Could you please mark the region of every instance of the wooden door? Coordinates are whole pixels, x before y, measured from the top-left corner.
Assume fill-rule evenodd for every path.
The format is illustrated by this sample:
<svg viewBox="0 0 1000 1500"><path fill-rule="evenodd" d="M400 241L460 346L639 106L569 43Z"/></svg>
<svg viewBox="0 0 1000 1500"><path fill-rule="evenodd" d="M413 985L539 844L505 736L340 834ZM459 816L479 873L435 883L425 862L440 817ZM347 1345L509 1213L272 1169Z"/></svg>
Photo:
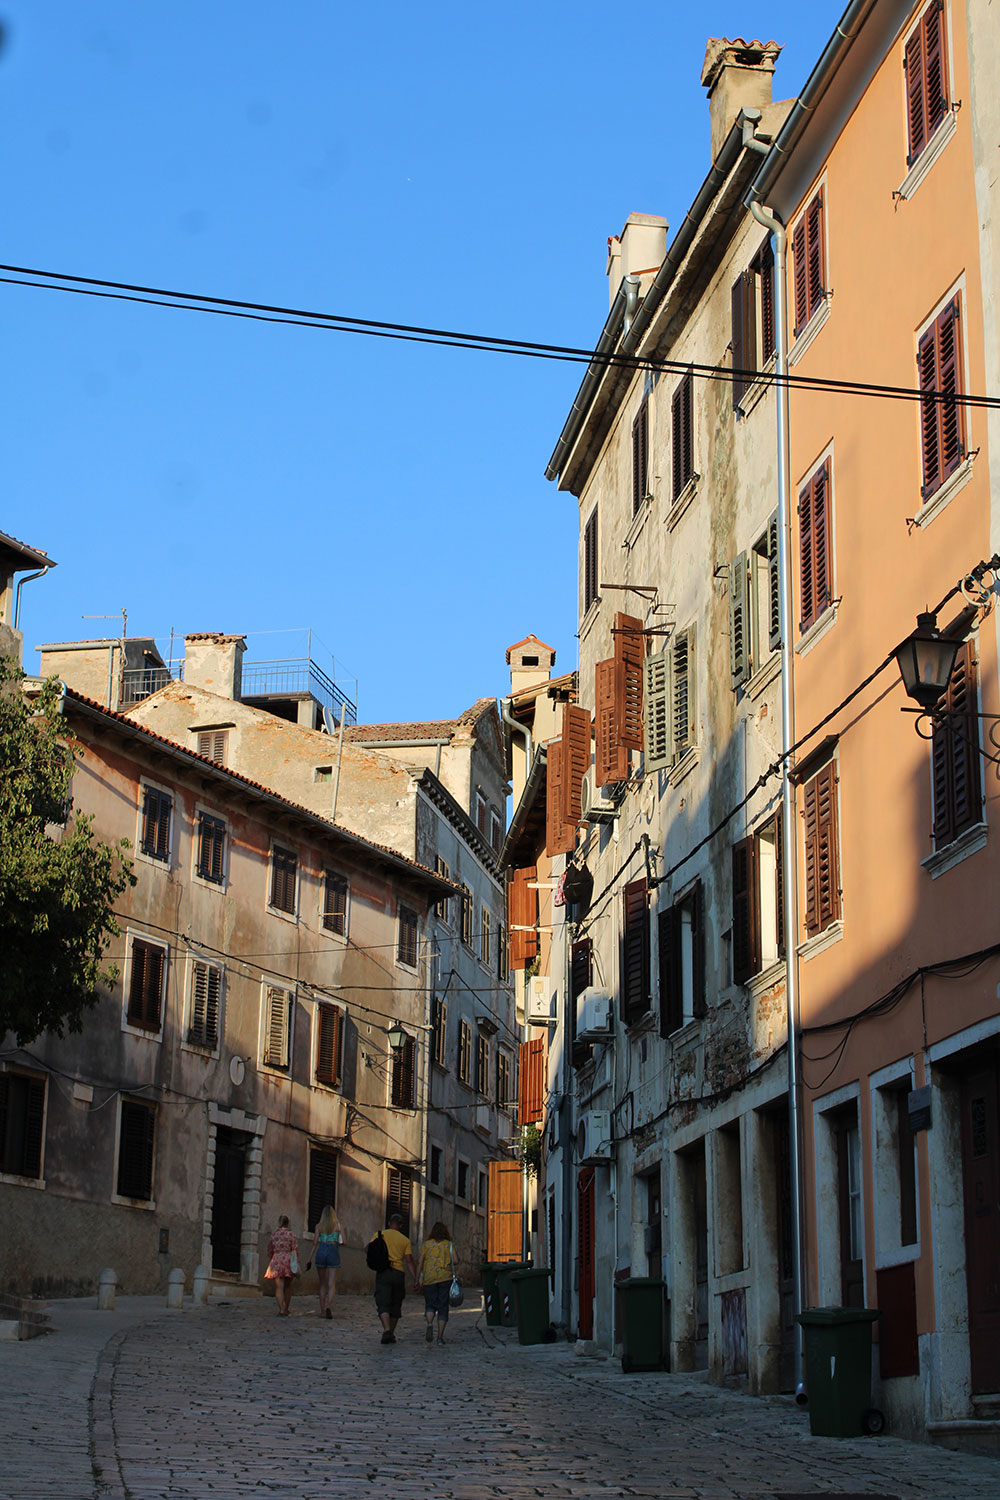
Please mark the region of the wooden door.
<svg viewBox="0 0 1000 1500"><path fill-rule="evenodd" d="M241 1269L241 1251L246 1145L245 1137L225 1127L217 1127L211 1240L213 1268L225 1272L238 1274Z"/></svg>
<svg viewBox="0 0 1000 1500"><path fill-rule="evenodd" d="M594 1330L594 1300L596 1289L595 1241L595 1214L594 1169L590 1167L581 1170L578 1177L578 1208L577 1219L578 1241L578 1338L583 1339L592 1339Z"/></svg>
<svg viewBox="0 0 1000 1500"><path fill-rule="evenodd" d="M962 1084L962 1146L965 1216L966 1265L972 1394L1000 1392L1000 1117L998 1113L998 1065L995 1059L966 1074Z"/></svg>
<svg viewBox="0 0 1000 1500"><path fill-rule="evenodd" d="M492 1262L517 1261L522 1259L523 1230L523 1170L519 1160L496 1160L488 1162L488 1207L486 1260Z"/></svg>

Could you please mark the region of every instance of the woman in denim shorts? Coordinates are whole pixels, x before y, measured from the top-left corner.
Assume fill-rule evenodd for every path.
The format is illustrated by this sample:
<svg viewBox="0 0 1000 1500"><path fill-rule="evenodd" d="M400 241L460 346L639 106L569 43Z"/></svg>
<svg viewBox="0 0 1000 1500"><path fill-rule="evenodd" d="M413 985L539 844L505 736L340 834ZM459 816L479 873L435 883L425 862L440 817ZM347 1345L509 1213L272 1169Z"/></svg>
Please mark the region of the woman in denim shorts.
<svg viewBox="0 0 1000 1500"><path fill-rule="evenodd" d="M444 1344L444 1331L449 1315L449 1291L455 1272L454 1252L447 1226L439 1220L434 1225L421 1248L418 1266L418 1278L424 1292L426 1326L425 1339L428 1344L434 1340L434 1322L437 1318L437 1343Z"/></svg>
<svg viewBox="0 0 1000 1500"><path fill-rule="evenodd" d="M326 1205L316 1225L312 1257L306 1264L307 1271L315 1260L319 1283L320 1316L332 1320L331 1304L335 1293L336 1268L340 1265L340 1245L344 1238L338 1218L332 1206Z"/></svg>

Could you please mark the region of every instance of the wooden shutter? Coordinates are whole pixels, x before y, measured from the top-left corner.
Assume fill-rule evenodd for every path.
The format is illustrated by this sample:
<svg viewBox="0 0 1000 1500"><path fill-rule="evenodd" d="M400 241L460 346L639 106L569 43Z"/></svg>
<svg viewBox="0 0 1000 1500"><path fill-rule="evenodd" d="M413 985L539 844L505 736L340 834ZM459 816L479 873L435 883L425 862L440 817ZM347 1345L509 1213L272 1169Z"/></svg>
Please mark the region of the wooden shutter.
<svg viewBox="0 0 1000 1500"><path fill-rule="evenodd" d="M598 591L598 515L596 507L586 522L584 539L583 615L587 613L596 600Z"/></svg>
<svg viewBox="0 0 1000 1500"><path fill-rule="evenodd" d="M271 905L277 909L289 913L294 913L295 909L297 865L297 855L293 852L275 844L272 848L272 882Z"/></svg>
<svg viewBox="0 0 1000 1500"><path fill-rule="evenodd" d="M940 849L982 818L980 781L976 670L973 643L965 642L958 653L948 687L940 705L946 714L934 721L932 734L933 834L935 847Z"/></svg>
<svg viewBox="0 0 1000 1500"><path fill-rule="evenodd" d="M144 796L141 841L142 852L153 858L165 860L169 858L169 830L172 799L169 795L151 787L145 787Z"/></svg>
<svg viewBox="0 0 1000 1500"><path fill-rule="evenodd" d="M415 1043L413 1037L407 1036L402 1047L393 1052L391 1076L391 1104L396 1108L413 1108L415 1095Z"/></svg>
<svg viewBox="0 0 1000 1500"><path fill-rule="evenodd" d="M340 1081L343 1026L343 1011L335 1005L320 1003L317 1007L317 1046L315 1075L317 1080L332 1086L338 1085Z"/></svg>
<svg viewBox="0 0 1000 1500"><path fill-rule="evenodd" d="M806 211L806 245L808 312L807 317L811 317L822 301L825 294L825 270L823 193L820 189Z"/></svg>
<svg viewBox="0 0 1000 1500"><path fill-rule="evenodd" d="M522 1253L523 1205L523 1176L520 1160L492 1160L487 1163L488 1181L488 1212L486 1257L489 1262L519 1261Z"/></svg>
<svg viewBox="0 0 1000 1500"><path fill-rule="evenodd" d="M675 634L671 643L671 723L672 755L675 762L696 743L694 676L694 626Z"/></svg>
<svg viewBox="0 0 1000 1500"><path fill-rule="evenodd" d="M830 465L828 459L814 474L799 495L800 590L800 630L804 631L820 617L831 602L832 564L830 498Z"/></svg>
<svg viewBox="0 0 1000 1500"><path fill-rule="evenodd" d="M575 827L581 816L581 795L582 779L589 769L591 761L592 720L589 710L574 704L565 704L563 712L562 737L563 749L563 802L565 819Z"/></svg>
<svg viewBox="0 0 1000 1500"><path fill-rule="evenodd" d="M546 851L550 856L573 851L576 840L576 825L565 817L565 804L566 798L564 785L566 756L564 742L561 738L549 742L546 748Z"/></svg>
<svg viewBox="0 0 1000 1500"><path fill-rule="evenodd" d="M42 1151L46 1085L45 1080L11 1072L0 1074L0 1171L32 1179L40 1179Z"/></svg>
<svg viewBox="0 0 1000 1500"><path fill-rule="evenodd" d="M325 1207L336 1207L336 1197L338 1157L336 1152L313 1147L310 1151L307 1221L307 1228L310 1233L314 1230Z"/></svg>
<svg viewBox="0 0 1000 1500"><path fill-rule="evenodd" d="M615 681L614 685L617 739L620 744L639 751L643 748L642 701L643 674L642 665L645 652L645 639L641 620L620 612L615 615L614 640Z"/></svg>
<svg viewBox="0 0 1000 1500"><path fill-rule="evenodd" d="M197 961L193 968L190 1023L188 1034L188 1043L214 1048L218 1042L219 1030L219 1006L221 986L221 970L215 965Z"/></svg>
<svg viewBox="0 0 1000 1500"><path fill-rule="evenodd" d="M907 100L908 145L907 164L911 165L922 151L927 139L925 99L925 84L923 38L923 24L919 23L906 45L904 53L904 70Z"/></svg>
<svg viewBox="0 0 1000 1500"><path fill-rule="evenodd" d="M804 215L793 232L792 241L795 324L792 335L797 337L808 320L808 305L806 251L806 225Z"/></svg>
<svg viewBox="0 0 1000 1500"><path fill-rule="evenodd" d="M538 895L535 883L537 879L536 866L527 866L513 871L508 891L510 939L510 969L523 969L538 952Z"/></svg>
<svg viewBox="0 0 1000 1500"><path fill-rule="evenodd" d="M632 514L636 516L648 493L648 396L644 395L632 426Z"/></svg>
<svg viewBox="0 0 1000 1500"><path fill-rule="evenodd" d="M690 370L682 379L674 392L672 400L672 440L673 500L677 499L693 476L693 414L692 407L693 377Z"/></svg>
<svg viewBox="0 0 1000 1500"><path fill-rule="evenodd" d="M629 1026L649 1009L649 929L646 878L644 877L625 886L623 894L623 924L621 998L623 1019Z"/></svg>
<svg viewBox="0 0 1000 1500"><path fill-rule="evenodd" d="M160 1031L163 981L165 965L165 950L157 945L134 938L132 946L132 958L127 1018L129 1024L148 1031Z"/></svg>
<svg viewBox="0 0 1000 1500"><path fill-rule="evenodd" d="M761 249L755 263L759 278L760 298L760 321L761 325L760 346L760 358L763 365L776 353L775 321L774 316L774 255L769 239Z"/></svg>
<svg viewBox="0 0 1000 1500"><path fill-rule="evenodd" d="M399 1213L402 1217L402 1232L409 1236L412 1195L412 1173L407 1169L389 1164L387 1170L385 1215L386 1223L392 1214Z"/></svg>
<svg viewBox="0 0 1000 1500"><path fill-rule="evenodd" d="M904 70L907 98L908 164L913 164L948 111L948 98L944 16L940 0L933 0L906 44L904 55Z"/></svg>
<svg viewBox="0 0 1000 1500"><path fill-rule="evenodd" d="M418 959L418 916L412 909L400 904L398 909L397 926L397 962L411 968L416 968ZM471 942L471 931L467 938L463 930L463 941Z"/></svg>
<svg viewBox="0 0 1000 1500"><path fill-rule="evenodd" d="M197 753L219 764L226 765L228 742L228 730L222 729L218 730L200 731L197 736Z"/></svg>
<svg viewBox="0 0 1000 1500"><path fill-rule="evenodd" d="M805 785L803 814L805 839L806 931L810 936L823 930L840 916L839 866L836 763L832 760Z"/></svg>
<svg viewBox="0 0 1000 1500"><path fill-rule="evenodd" d="M539 1122L543 1119L545 1091L545 1037L537 1037L521 1044L519 1063L519 1104L518 1121L521 1126Z"/></svg>
<svg viewBox="0 0 1000 1500"><path fill-rule="evenodd" d="M756 277L752 268L742 273L732 287L731 299L732 317L732 397L734 409L738 409L750 383L750 378L757 368L756 347L757 342L756 323Z"/></svg>
<svg viewBox="0 0 1000 1500"><path fill-rule="evenodd" d="M703 883L698 879L685 901L690 917L691 931L692 983L692 998L693 1014L695 1018L705 1017L706 1009L706 981L705 904Z"/></svg>
<svg viewBox="0 0 1000 1500"><path fill-rule="evenodd" d="M616 662L613 657L596 663L595 718L595 781L597 786L603 786L613 782L628 779L628 750L617 737L618 720L616 710Z"/></svg>
<svg viewBox="0 0 1000 1500"><path fill-rule="evenodd" d="M671 647L667 646L658 652L646 657L644 661L643 711L644 733L644 768L651 772L669 767L672 759L670 699L670 679Z"/></svg>
<svg viewBox="0 0 1000 1500"><path fill-rule="evenodd" d="M955 399L961 392L960 302L957 296L940 315L936 322L938 388L944 398L936 403L940 436L940 471L942 482L956 469L965 455L963 409Z"/></svg>
<svg viewBox="0 0 1000 1500"><path fill-rule="evenodd" d="M731 676L733 689L739 688L751 675L752 667L749 633L750 613L749 573L746 552L740 552L729 565L729 599Z"/></svg>
<svg viewBox="0 0 1000 1500"><path fill-rule="evenodd" d="M201 813L199 820L199 840L198 873L201 878L216 883L222 883L224 875L225 825L220 819Z"/></svg>
<svg viewBox="0 0 1000 1500"><path fill-rule="evenodd" d="M732 939L733 977L735 983L744 984L761 968L761 948L758 847L756 836L748 836L732 847L732 863L733 935Z"/></svg>
<svg viewBox="0 0 1000 1500"><path fill-rule="evenodd" d="M148 1202L151 1198L154 1136L154 1110L151 1106L122 1099L121 1108L117 1186L117 1195Z"/></svg>
<svg viewBox="0 0 1000 1500"><path fill-rule="evenodd" d="M776 651L781 649L781 584L779 564L779 537L777 512L769 518L767 532L768 599L769 650Z"/></svg>
<svg viewBox="0 0 1000 1500"><path fill-rule="evenodd" d="M342 937L346 935L346 925L348 884L347 879L328 869L324 878L324 900L323 923L324 928ZM440 906L447 906L447 900L438 904L438 915L441 915ZM447 876L447 865L442 872ZM438 860L439 865L444 862Z"/></svg>
<svg viewBox="0 0 1000 1500"><path fill-rule="evenodd" d="M570 983L568 1029L571 1047L571 1062L573 1067L581 1066L591 1055L591 1045L576 1041L577 1025L577 1012L579 997L592 983L592 941L588 938L578 940L572 945L570 955Z"/></svg>
<svg viewBox="0 0 1000 1500"><path fill-rule="evenodd" d="M268 986L265 992L265 1018L264 1063L269 1067L287 1069L289 1065L290 1018L290 993L278 987Z"/></svg>
<svg viewBox="0 0 1000 1500"><path fill-rule="evenodd" d="M659 911L657 920L659 988L659 1028L661 1036L668 1037L683 1025L683 992L681 962L680 921L680 907L673 906Z"/></svg>

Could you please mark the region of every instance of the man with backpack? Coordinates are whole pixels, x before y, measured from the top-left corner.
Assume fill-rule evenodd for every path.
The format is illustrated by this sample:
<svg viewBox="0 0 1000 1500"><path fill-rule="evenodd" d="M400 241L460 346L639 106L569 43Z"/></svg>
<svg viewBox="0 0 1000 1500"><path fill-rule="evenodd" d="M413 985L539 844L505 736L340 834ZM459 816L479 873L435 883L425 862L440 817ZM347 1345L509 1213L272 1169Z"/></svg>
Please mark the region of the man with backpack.
<svg viewBox="0 0 1000 1500"><path fill-rule="evenodd" d="M366 1260L369 1267L375 1271L375 1298L377 1311L383 1328L381 1339L382 1344L396 1343L394 1331L400 1317L406 1288L404 1265L409 1267L415 1288L418 1284L418 1275L410 1241L402 1231L403 1216L395 1211L389 1217L387 1230L378 1232L366 1248Z"/></svg>

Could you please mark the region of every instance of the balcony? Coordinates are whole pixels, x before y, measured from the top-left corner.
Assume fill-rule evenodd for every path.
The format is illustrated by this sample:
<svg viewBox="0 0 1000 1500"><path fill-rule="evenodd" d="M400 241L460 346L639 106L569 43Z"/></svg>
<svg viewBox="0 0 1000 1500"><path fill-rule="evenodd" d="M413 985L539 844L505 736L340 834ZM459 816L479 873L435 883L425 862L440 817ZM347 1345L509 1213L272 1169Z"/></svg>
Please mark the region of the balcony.
<svg viewBox="0 0 1000 1500"><path fill-rule="evenodd" d="M346 724L351 725L357 721L356 705L310 657L264 661L244 662L242 668L242 700L265 706L278 702L292 702L311 699L319 704L338 726L342 716Z"/></svg>
<svg viewBox="0 0 1000 1500"><path fill-rule="evenodd" d="M149 667L127 668L121 675L121 689L119 707L123 710L145 699L168 684L174 675L168 667ZM176 675L183 675L180 668Z"/></svg>

